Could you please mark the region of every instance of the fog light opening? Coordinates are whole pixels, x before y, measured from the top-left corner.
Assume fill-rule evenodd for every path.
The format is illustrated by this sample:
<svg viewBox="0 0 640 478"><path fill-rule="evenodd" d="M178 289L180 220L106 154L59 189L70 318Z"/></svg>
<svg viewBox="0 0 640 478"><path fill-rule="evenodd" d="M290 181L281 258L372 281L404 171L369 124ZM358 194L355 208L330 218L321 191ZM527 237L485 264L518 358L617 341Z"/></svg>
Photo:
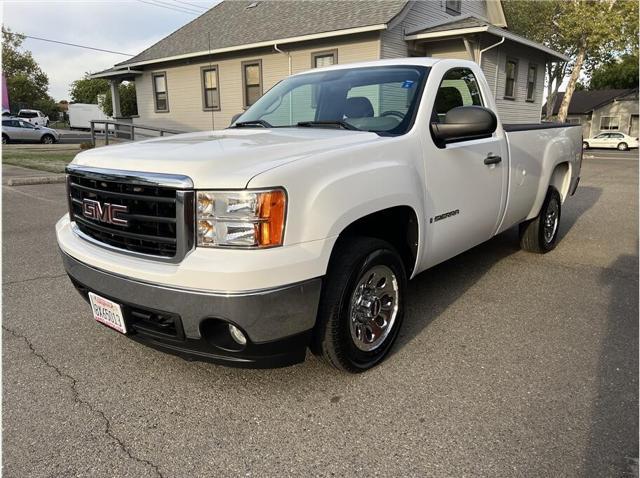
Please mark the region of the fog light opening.
<svg viewBox="0 0 640 478"><path fill-rule="evenodd" d="M229 324L228 326L229 332L234 341L240 345L244 346L247 342L247 339L243 332L233 324Z"/></svg>

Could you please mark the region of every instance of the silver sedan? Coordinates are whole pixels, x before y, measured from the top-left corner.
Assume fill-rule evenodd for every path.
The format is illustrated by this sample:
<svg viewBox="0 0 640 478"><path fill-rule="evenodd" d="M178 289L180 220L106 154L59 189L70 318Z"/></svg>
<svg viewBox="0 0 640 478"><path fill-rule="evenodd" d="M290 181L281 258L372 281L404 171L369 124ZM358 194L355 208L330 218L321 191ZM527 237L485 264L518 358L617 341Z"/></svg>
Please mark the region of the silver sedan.
<svg viewBox="0 0 640 478"><path fill-rule="evenodd" d="M10 142L38 142L46 144L52 144L59 141L60 137L59 133L53 129L41 126L35 126L24 120L17 118L3 118L2 123L2 143L6 144Z"/></svg>

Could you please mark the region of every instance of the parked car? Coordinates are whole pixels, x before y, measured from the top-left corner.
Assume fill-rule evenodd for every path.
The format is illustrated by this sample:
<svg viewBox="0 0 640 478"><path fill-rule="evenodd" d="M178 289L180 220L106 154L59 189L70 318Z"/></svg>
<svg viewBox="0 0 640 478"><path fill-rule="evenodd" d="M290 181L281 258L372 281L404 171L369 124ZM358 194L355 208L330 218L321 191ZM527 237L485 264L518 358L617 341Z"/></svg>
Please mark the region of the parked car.
<svg viewBox="0 0 640 478"><path fill-rule="evenodd" d="M42 126L35 126L21 118L9 118L3 117L2 122L2 143L5 144L12 142L38 142L48 144L56 143L60 140L60 135L56 130Z"/></svg>
<svg viewBox="0 0 640 478"><path fill-rule="evenodd" d="M638 138L634 138L621 132L603 132L591 138L583 140L583 149L597 148L617 149L621 151L625 151L632 148L639 148L639 142Z"/></svg>
<svg viewBox="0 0 640 478"><path fill-rule="evenodd" d="M397 338L407 305L407 281L423 271L481 243L510 228L519 227L521 248L543 254L556 247L563 203L577 189L582 161L581 127L562 124L504 125L496 115L494 95L478 65L471 61L425 58L409 58L332 66L291 76L271 88L227 130L190 133L81 152L68 168L68 213L55 226L64 265L75 287L90 304L94 319L136 340L183 357L241 366L284 366L304 360L307 347L340 370L362 372L382 362Z"/></svg>
<svg viewBox="0 0 640 478"><path fill-rule="evenodd" d="M45 126L45 127L49 125L49 118L45 114L38 110L28 109L22 109L18 112L17 116L22 119L36 126Z"/></svg>

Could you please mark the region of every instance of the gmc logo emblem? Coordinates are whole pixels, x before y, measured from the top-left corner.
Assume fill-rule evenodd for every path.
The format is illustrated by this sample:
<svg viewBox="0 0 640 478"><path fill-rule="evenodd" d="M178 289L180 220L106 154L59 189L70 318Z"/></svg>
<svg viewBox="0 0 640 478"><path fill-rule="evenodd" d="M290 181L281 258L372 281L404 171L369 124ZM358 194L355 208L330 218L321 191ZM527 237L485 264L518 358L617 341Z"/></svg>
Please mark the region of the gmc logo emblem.
<svg viewBox="0 0 640 478"><path fill-rule="evenodd" d="M85 198L83 201L83 215L87 218L110 224L128 227L128 220L118 216L128 213L128 206L108 203L101 203L95 200Z"/></svg>

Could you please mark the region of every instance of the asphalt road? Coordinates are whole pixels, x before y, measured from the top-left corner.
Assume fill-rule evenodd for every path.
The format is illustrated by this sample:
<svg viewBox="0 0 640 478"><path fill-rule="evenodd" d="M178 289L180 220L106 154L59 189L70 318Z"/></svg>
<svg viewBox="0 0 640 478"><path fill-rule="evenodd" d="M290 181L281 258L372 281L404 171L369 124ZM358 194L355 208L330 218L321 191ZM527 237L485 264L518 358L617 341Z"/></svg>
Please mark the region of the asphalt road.
<svg viewBox="0 0 640 478"><path fill-rule="evenodd" d="M56 250L53 225L65 211L63 185L3 187L3 471L5 477L128 476L367 476L616 477L633 475L630 459L638 454L638 167L637 152L599 159L585 158L581 186L563 208L560 246L545 257L519 251L515 231L510 231L417 277L410 285L408 313L399 342L385 364L359 377L337 373L312 356L302 365L276 370L243 370L187 361L144 347L92 321L89 308L66 279Z"/></svg>

